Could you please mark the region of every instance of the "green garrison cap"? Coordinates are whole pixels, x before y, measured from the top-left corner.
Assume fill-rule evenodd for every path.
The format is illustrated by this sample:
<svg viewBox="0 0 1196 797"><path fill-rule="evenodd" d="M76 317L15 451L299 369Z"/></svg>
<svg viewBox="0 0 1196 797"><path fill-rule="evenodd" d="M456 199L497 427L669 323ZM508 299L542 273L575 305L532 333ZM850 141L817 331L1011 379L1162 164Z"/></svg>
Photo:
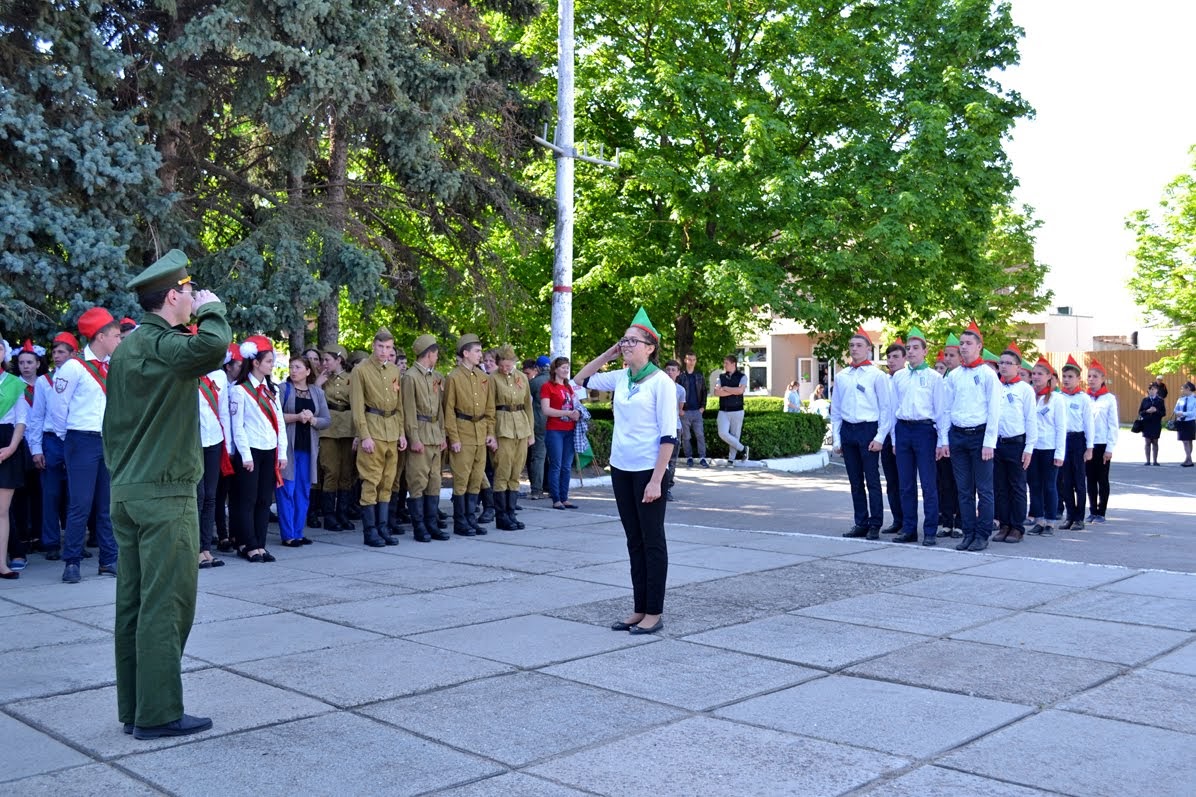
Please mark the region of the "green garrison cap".
<svg viewBox="0 0 1196 797"><path fill-rule="evenodd" d="M416 358L420 357L429 349L437 345L437 340L433 335L425 334L416 338L412 346L413 352Z"/></svg>
<svg viewBox="0 0 1196 797"><path fill-rule="evenodd" d="M927 344L927 339L924 333L916 327L911 327L906 336L906 340L907 342L914 339L918 339Z"/></svg>
<svg viewBox="0 0 1196 797"><path fill-rule="evenodd" d="M1035 364L1022 357L1020 367L1021 368L1028 371L1032 371Z"/></svg>
<svg viewBox="0 0 1196 797"><path fill-rule="evenodd" d="M660 339L659 333L650 320L644 308L641 306L632 321L631 326L639 328L643 330L649 334L655 343L659 343Z"/></svg>
<svg viewBox="0 0 1196 797"><path fill-rule="evenodd" d="M126 288L142 294L173 288L177 289L190 282L191 278L186 269L189 261L186 255L178 249L173 249L127 283Z"/></svg>
<svg viewBox="0 0 1196 797"><path fill-rule="evenodd" d="M986 348L984 348L981 355L982 359L986 362L995 363L1000 363L1000 357L994 354Z"/></svg>
<svg viewBox="0 0 1196 797"><path fill-rule="evenodd" d="M960 341L958 337L954 333L950 333L947 338L945 345L945 348L952 348L950 347L959 348L960 346Z"/></svg>
<svg viewBox="0 0 1196 797"><path fill-rule="evenodd" d="M460 337L457 342L457 353L460 353L465 350L468 346L476 344L480 346L480 339L475 334L465 334Z"/></svg>

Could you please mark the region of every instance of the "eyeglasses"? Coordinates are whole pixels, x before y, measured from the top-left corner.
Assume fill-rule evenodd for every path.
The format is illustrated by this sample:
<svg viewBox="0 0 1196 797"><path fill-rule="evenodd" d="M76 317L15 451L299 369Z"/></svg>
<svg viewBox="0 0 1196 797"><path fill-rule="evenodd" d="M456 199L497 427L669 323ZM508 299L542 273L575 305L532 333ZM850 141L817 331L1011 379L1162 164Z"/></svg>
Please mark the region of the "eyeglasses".
<svg viewBox="0 0 1196 797"><path fill-rule="evenodd" d="M626 337L618 340L618 346L626 348L633 348L636 346L641 344L646 345L650 345L647 341L633 337Z"/></svg>

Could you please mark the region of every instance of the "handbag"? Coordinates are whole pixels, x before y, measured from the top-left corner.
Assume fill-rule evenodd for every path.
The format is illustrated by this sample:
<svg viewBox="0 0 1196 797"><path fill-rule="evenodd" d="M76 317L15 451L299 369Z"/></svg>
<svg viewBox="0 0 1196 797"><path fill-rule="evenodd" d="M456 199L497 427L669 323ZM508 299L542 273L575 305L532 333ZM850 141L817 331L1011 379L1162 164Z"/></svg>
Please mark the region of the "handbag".
<svg viewBox="0 0 1196 797"><path fill-rule="evenodd" d="M1143 419L1140 414L1133 422L1131 426L1131 432L1137 434L1142 433L1143 423Z"/></svg>
<svg viewBox="0 0 1196 797"><path fill-rule="evenodd" d="M1176 422L1174 416L1167 420L1165 426L1166 430L1172 432L1176 430Z"/></svg>

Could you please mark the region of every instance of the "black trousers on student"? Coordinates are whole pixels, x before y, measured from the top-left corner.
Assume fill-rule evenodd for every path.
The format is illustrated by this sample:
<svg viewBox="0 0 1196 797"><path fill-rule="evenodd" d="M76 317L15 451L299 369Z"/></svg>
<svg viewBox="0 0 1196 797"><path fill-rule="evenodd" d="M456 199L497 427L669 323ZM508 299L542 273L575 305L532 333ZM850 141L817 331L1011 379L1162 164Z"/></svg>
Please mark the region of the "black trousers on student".
<svg viewBox="0 0 1196 797"><path fill-rule="evenodd" d="M276 449L266 450L252 449L253 472L247 471L241 464L241 451L234 459L237 501L230 511L236 521L233 525L239 544L251 550L265 547L269 518L269 508L274 499Z"/></svg>
<svg viewBox="0 0 1196 797"><path fill-rule="evenodd" d="M664 527L666 503L664 496L650 503L643 503L645 489L651 478L653 471L624 471L611 466L612 486L619 514L626 536L633 590L634 612L652 615L662 615L667 574L668 558Z"/></svg>
<svg viewBox="0 0 1196 797"><path fill-rule="evenodd" d="M1111 463L1104 461L1104 455L1108 444L1094 444L1092 459L1086 463L1086 480L1088 500L1091 514L1103 518L1106 514L1110 490L1109 476Z"/></svg>

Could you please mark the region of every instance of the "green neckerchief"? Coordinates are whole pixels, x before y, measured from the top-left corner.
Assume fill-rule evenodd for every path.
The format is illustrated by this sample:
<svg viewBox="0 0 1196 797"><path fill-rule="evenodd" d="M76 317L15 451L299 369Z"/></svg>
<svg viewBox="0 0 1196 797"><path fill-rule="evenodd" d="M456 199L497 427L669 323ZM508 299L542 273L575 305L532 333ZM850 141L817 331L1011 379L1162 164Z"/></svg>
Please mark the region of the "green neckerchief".
<svg viewBox="0 0 1196 797"><path fill-rule="evenodd" d="M627 370L629 382L629 390L633 389L635 385L643 381L654 373L661 369L649 360L639 372L633 372L629 366Z"/></svg>
<svg viewBox="0 0 1196 797"><path fill-rule="evenodd" d="M924 360L921 365L916 367L911 364L907 364L908 370L915 372L927 369L930 366Z"/></svg>
<svg viewBox="0 0 1196 797"><path fill-rule="evenodd" d="M22 397L24 393L25 384L23 380L10 374L0 372L0 417L5 416Z"/></svg>

